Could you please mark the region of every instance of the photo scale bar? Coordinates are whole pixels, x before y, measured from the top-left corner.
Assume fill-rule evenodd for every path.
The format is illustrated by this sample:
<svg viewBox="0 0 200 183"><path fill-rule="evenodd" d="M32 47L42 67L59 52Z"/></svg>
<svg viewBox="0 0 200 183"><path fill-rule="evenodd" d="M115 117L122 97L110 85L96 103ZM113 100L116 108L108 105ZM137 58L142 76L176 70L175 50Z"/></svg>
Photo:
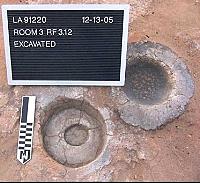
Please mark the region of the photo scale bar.
<svg viewBox="0 0 200 183"><path fill-rule="evenodd" d="M32 145L33 135L34 125L35 107L36 97L34 96L24 96L22 99L22 105L21 114L20 125L18 143L17 154L17 158L22 164L26 164L27 162L31 160L32 156Z"/></svg>

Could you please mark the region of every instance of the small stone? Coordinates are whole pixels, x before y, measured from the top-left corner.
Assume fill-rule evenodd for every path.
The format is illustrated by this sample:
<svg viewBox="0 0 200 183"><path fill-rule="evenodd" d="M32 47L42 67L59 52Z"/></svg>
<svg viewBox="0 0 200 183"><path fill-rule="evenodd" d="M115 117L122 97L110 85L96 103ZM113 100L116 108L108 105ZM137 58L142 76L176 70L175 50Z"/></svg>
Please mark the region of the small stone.
<svg viewBox="0 0 200 183"><path fill-rule="evenodd" d="M145 153L142 151L138 151L140 152L137 152L138 159L143 160L147 159L145 157Z"/></svg>

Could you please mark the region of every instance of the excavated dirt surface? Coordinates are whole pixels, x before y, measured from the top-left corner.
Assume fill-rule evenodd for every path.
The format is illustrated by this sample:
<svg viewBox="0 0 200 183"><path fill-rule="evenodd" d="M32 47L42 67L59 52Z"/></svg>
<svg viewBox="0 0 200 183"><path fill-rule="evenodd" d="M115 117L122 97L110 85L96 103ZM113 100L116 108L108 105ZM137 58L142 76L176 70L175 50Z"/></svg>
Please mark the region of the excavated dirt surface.
<svg viewBox="0 0 200 183"><path fill-rule="evenodd" d="M147 40L160 43L169 47L181 57L185 59L185 63L188 67L195 82L195 93L188 106L186 112L177 119L159 129L152 131L147 131L125 124L119 117L114 100L111 95L111 87L21 87L23 86L13 87L7 85L3 39L1 18L0 39L0 181L200 181L200 104L199 100L200 96L200 0L194 0L124 0L120 1L116 0L31 0L1 0L0 4L50 3L128 3L131 5L129 34L129 42L135 42L143 40ZM44 149L41 132L42 119L44 108L58 96L66 95L70 98L77 98L81 97L104 114L104 119L107 125L107 141L105 147L100 155L92 162L84 166L78 168L68 167L63 165L52 159ZM18 133L21 98L24 95L37 95L36 118L34 136L33 155L32 159L27 165L21 165L16 159L16 153Z"/></svg>

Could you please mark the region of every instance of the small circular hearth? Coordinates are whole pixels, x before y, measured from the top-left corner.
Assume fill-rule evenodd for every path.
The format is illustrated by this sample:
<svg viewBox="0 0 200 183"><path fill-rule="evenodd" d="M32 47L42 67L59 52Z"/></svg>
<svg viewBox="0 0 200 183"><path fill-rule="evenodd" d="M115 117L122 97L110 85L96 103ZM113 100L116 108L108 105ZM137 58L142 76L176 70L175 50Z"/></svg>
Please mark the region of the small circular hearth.
<svg viewBox="0 0 200 183"><path fill-rule="evenodd" d="M127 76L125 87L123 87L124 92L126 93L129 98L138 102L139 103L144 104L148 104L150 105L158 103L164 100L168 97L168 95L170 92L171 86L170 79L167 72L166 72L164 68L152 59L147 57L139 57L134 59L132 63L128 65L126 72L126 76Z"/></svg>
<svg viewBox="0 0 200 183"><path fill-rule="evenodd" d="M118 107L119 114L122 120L131 125L140 127L146 130L155 129L180 116L186 109L186 107L194 93L194 83L186 65L183 63L186 62L182 59L166 46L157 43L145 42L132 43L128 45L127 58L127 65L125 86L120 88L112 88L112 96L115 100Z"/></svg>
<svg viewBox="0 0 200 183"><path fill-rule="evenodd" d="M60 98L49 105L45 110L42 129L43 142L44 148L49 155L55 160L59 163L64 165L68 167L76 168L87 165L97 159L103 150L105 144L106 138L106 126L103 118L99 112L86 101L78 100L64 98Z"/></svg>
<svg viewBox="0 0 200 183"><path fill-rule="evenodd" d="M69 144L73 146L80 146L85 143L88 139L89 135L89 129L85 126L80 124L76 124L71 126L66 129L64 135L65 141Z"/></svg>

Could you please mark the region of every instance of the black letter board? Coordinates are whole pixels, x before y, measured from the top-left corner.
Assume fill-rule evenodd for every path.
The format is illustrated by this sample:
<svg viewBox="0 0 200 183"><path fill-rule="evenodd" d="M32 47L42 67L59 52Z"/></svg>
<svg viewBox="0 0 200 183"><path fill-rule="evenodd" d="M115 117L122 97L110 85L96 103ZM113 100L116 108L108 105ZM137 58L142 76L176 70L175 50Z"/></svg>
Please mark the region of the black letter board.
<svg viewBox="0 0 200 183"><path fill-rule="evenodd" d="M88 5L6 5L2 6L5 48L7 69L8 83L11 85L100 85L105 86L107 85L120 86L124 85L125 75L128 28L128 23L129 5L99 5Z"/></svg>

